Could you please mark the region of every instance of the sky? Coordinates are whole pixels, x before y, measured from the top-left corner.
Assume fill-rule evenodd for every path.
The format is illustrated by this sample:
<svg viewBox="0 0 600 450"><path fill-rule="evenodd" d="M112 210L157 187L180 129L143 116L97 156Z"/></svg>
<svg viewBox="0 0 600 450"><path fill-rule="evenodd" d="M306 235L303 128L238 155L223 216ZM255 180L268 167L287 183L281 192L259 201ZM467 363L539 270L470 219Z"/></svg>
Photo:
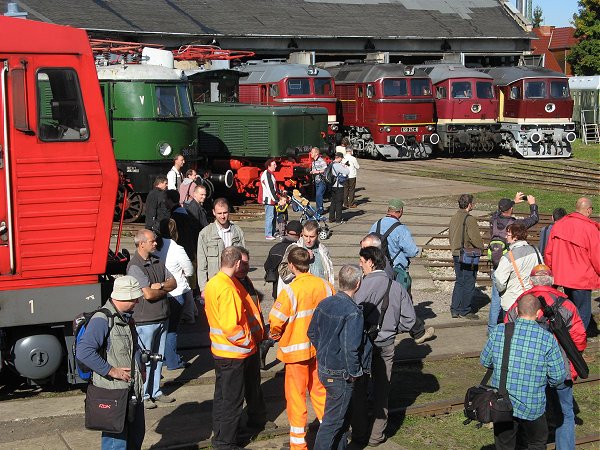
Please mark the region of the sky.
<svg viewBox="0 0 600 450"><path fill-rule="evenodd" d="M533 0L533 10L536 6L540 6L543 12L543 25L553 25L557 27L566 27L571 26L570 21L574 13L578 11L578 0Z"/></svg>

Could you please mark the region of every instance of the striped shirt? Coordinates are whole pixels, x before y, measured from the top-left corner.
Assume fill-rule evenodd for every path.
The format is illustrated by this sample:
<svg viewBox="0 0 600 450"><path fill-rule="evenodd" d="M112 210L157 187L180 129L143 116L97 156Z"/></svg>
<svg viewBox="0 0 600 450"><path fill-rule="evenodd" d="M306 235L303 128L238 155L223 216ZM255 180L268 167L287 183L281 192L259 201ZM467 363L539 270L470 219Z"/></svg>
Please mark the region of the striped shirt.
<svg viewBox="0 0 600 450"><path fill-rule="evenodd" d="M513 406L513 416L525 420L534 420L538 418L545 412L546 402L545 388L547 384L554 387L563 382L566 376L565 367L558 345L552 334L540 327L536 321L519 318L515 323L514 333L510 346L510 352L506 387ZM500 371L503 349L505 324L500 324L492 331L480 357L481 364L486 367L494 369L490 385L497 388L500 384Z"/></svg>

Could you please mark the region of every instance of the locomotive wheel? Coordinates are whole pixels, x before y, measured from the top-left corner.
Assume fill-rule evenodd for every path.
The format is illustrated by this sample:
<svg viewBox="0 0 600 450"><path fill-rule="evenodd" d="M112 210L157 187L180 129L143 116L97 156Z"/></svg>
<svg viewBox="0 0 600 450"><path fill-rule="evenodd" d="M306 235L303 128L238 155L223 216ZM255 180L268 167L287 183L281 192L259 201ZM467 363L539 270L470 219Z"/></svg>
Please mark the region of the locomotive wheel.
<svg viewBox="0 0 600 450"><path fill-rule="evenodd" d="M124 222L127 223L135 222L140 219L142 215L144 207L144 203L142 197L139 193L132 192L128 192L127 204L127 208L124 215ZM115 209L115 221L119 221L121 216L121 212L122 200L121 193L120 191Z"/></svg>

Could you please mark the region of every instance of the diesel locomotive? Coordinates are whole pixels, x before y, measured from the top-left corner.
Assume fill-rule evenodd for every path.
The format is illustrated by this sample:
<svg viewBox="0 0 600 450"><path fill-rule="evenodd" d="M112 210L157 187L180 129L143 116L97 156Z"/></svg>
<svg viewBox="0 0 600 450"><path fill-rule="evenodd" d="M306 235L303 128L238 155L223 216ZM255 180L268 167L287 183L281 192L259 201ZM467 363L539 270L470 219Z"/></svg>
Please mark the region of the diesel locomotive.
<svg viewBox="0 0 600 450"><path fill-rule="evenodd" d="M22 19L0 17L0 59L3 63L0 75L0 184L0 331L0 365L37 384L51 380L59 373L66 373L70 382L77 381L70 349L73 343L71 323L76 313L98 309L109 286L101 281L106 279L108 254L118 180L118 175L93 57L86 33L82 30Z"/></svg>
<svg viewBox="0 0 600 450"><path fill-rule="evenodd" d="M440 137L438 149L449 154L464 152L475 153L492 151L501 138L499 131L500 125L496 122L498 106L493 87L493 80L491 76L461 65L436 63L416 66L427 74L433 83L433 95L435 99L437 130Z"/></svg>
<svg viewBox="0 0 600 450"><path fill-rule="evenodd" d="M423 70L401 64L368 64L345 64L328 68L335 80L338 103L338 116L341 134L348 136L357 153L361 155L384 158L390 160L427 158L431 155L433 148L439 141L439 135L435 133L434 104L431 81Z"/></svg>
<svg viewBox="0 0 600 450"><path fill-rule="evenodd" d="M545 68L518 66L516 67L505 67L483 68L478 70L492 77L499 104L497 121L500 126L501 139L498 145L499 149L512 155L517 154L525 158L566 158L571 156L571 144L575 139L575 125L572 120L573 104L569 91L568 78L563 74Z"/></svg>

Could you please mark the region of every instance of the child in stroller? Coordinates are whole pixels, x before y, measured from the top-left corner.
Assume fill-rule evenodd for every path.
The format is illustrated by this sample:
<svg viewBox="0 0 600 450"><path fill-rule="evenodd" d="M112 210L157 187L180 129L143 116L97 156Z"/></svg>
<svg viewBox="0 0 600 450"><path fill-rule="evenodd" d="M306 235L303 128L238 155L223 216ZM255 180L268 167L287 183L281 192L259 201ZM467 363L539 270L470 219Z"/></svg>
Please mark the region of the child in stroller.
<svg viewBox="0 0 600 450"><path fill-rule="evenodd" d="M309 220L314 220L318 222L320 227L318 236L320 240L327 240L331 235L331 231L328 226L324 217L318 213L318 211L311 206L309 200L302 196L299 190L294 189L291 199L291 205L294 212L303 212L299 221L303 224Z"/></svg>

